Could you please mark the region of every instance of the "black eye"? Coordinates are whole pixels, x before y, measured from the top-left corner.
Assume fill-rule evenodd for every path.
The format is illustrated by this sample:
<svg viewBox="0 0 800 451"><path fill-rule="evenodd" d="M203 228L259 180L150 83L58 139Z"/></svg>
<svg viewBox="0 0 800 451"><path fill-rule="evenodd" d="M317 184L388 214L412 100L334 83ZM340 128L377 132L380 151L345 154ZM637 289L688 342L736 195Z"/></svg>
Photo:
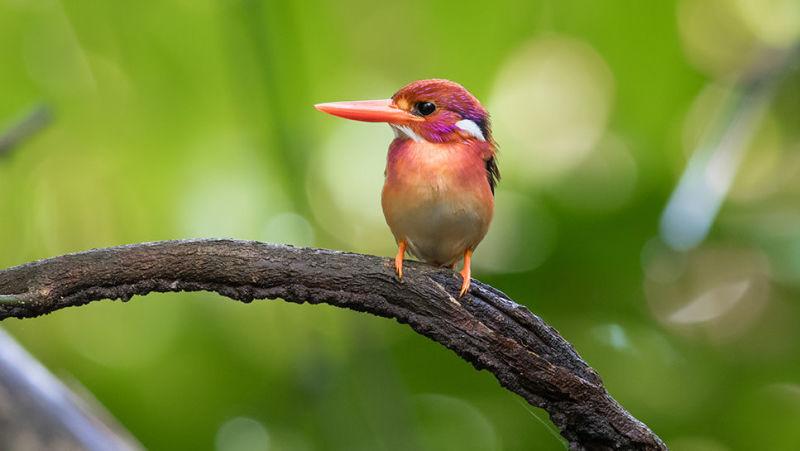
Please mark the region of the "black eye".
<svg viewBox="0 0 800 451"><path fill-rule="evenodd" d="M415 109L418 114L422 116L427 116L431 114L436 110L436 106L430 102L419 102L415 104Z"/></svg>

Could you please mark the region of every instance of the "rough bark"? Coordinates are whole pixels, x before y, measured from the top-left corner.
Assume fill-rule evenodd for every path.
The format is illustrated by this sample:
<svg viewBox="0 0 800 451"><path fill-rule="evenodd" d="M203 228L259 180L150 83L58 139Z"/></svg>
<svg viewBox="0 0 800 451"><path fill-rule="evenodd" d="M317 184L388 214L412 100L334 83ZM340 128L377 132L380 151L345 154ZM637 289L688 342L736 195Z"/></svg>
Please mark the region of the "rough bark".
<svg viewBox="0 0 800 451"><path fill-rule="evenodd" d="M457 299L460 279L451 271L407 261L402 282L397 281L390 260L367 255L231 240L191 240L149 243L94 250L47 259L0 271L0 319L32 317L101 299L123 299L152 292L211 291L239 301L279 298L292 303L323 303L394 319L452 350L476 368L491 371L503 387L522 396L530 404L545 409L573 449L667 449L661 440L644 424L633 417L607 393L598 374L583 361L570 344L540 318L492 287L474 280L469 294Z"/></svg>

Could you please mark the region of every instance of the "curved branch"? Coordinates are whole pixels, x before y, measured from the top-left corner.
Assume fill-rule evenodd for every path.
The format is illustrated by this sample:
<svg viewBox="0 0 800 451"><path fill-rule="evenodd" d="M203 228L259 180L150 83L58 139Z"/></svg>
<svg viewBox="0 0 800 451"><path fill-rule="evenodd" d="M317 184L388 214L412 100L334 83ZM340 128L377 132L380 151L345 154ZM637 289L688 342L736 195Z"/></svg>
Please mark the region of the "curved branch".
<svg viewBox="0 0 800 451"><path fill-rule="evenodd" d="M631 415L607 393L598 374L581 359L570 344L541 319L494 288L476 281L467 295L456 299L460 280L451 271L408 261L402 283L396 280L390 260L373 256L234 240L189 240L149 243L94 250L47 259L0 271L0 319L31 317L105 298L128 300L133 296L152 292L211 291L241 301L278 298L297 303L323 303L394 319L410 326L417 332L449 348L478 369L485 369L493 373L502 386L520 395L532 405L545 409L573 449L667 449L662 441L643 424Z"/></svg>

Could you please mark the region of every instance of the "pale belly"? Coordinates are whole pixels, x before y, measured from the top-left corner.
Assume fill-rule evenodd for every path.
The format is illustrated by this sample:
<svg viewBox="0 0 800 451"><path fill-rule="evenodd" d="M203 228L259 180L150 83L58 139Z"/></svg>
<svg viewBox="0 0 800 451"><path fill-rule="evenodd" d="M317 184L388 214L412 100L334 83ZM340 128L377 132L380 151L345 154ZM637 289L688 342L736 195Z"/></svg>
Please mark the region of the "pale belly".
<svg viewBox="0 0 800 451"><path fill-rule="evenodd" d="M382 206L387 223L398 242L405 241L409 252L420 260L439 266L451 266L463 257L466 250L475 248L486 234L492 217L494 199L488 183L482 161L459 161L437 162L425 157L426 164L417 159L412 168L403 166L404 160L392 161L387 169L387 176L382 195Z"/></svg>
<svg viewBox="0 0 800 451"><path fill-rule="evenodd" d="M387 223L398 241L406 241L410 254L421 260L435 265L450 266L459 260L467 249L474 249L483 238L488 228L488 220L479 214L480 205L470 208L468 201L455 206L452 200L436 199L426 199L419 202L400 204L392 209L391 213L386 214ZM391 196L388 196L387 202L391 202Z"/></svg>

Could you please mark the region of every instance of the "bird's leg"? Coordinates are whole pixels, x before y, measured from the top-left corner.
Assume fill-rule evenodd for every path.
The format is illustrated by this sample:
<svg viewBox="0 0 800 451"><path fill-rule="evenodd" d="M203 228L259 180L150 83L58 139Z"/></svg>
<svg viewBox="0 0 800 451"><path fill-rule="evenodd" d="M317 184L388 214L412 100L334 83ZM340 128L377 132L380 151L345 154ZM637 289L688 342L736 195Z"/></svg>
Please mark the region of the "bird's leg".
<svg viewBox="0 0 800 451"><path fill-rule="evenodd" d="M406 240L402 240L398 242L398 251L395 258L394 264L396 273L399 279L402 280L403 274L403 264L404 256L406 248Z"/></svg>
<svg viewBox="0 0 800 451"><path fill-rule="evenodd" d="M460 292L458 297L462 297L469 289L471 280L471 271L470 267L471 263L471 258L473 251L472 249L466 249L464 256L464 260L463 267L460 273L462 277L462 284Z"/></svg>

